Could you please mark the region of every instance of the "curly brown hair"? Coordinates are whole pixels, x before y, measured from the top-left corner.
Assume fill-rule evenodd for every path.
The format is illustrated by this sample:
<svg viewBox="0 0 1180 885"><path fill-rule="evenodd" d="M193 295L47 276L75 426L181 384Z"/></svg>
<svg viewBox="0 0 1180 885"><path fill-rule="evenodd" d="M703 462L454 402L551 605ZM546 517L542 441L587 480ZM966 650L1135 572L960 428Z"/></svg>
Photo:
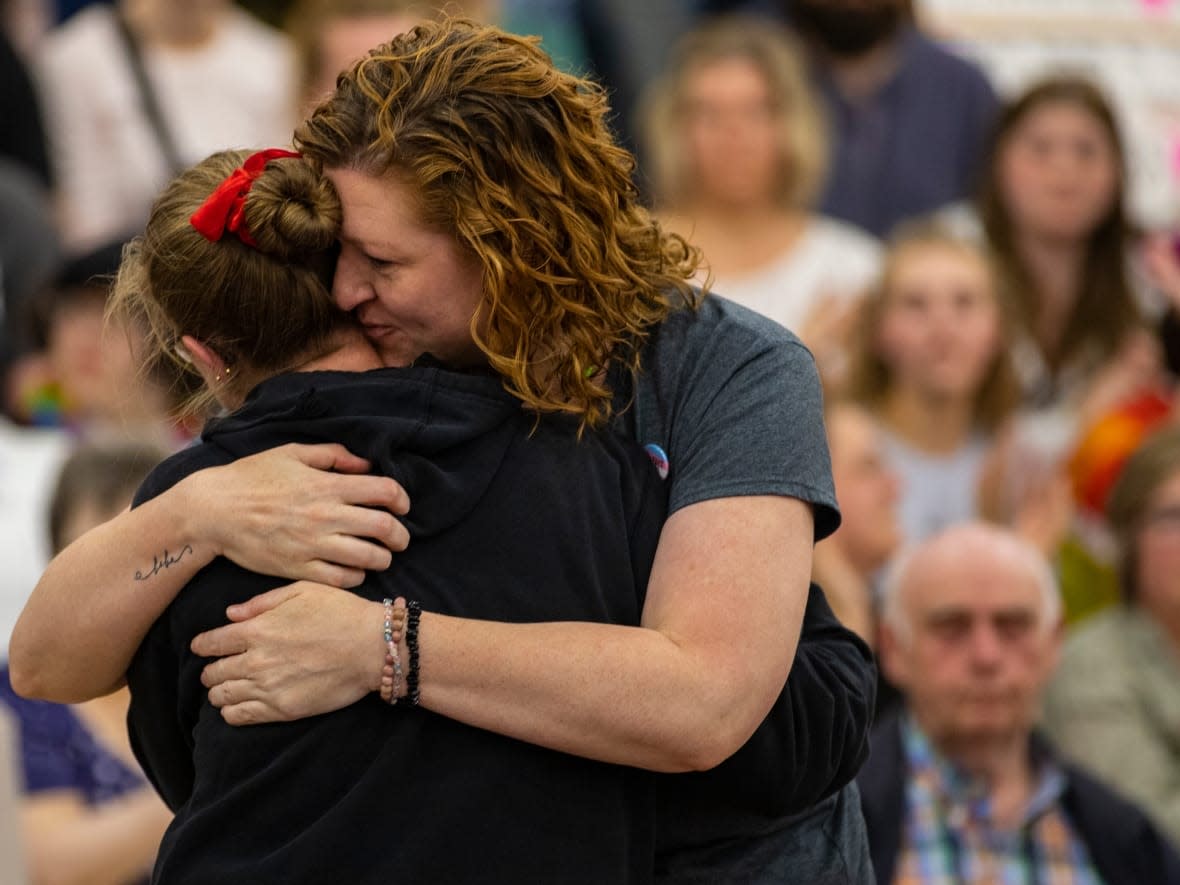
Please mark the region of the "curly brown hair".
<svg viewBox="0 0 1180 885"><path fill-rule="evenodd" d="M700 262L699 253L678 236L664 231L642 206L632 178L634 158L615 143L606 123L608 108L602 89L591 82L558 71L536 42L466 20L425 23L377 48L339 78L336 91L296 130L295 143L303 154L326 169L345 168L376 176L394 174L414 188L424 223L449 233L482 264L484 297L470 323L472 338L511 393L536 412L564 412L581 418L583 426L599 426L612 415L612 395L603 370L616 363L637 371L646 335L680 302L695 304L699 296L688 283Z"/></svg>
<svg viewBox="0 0 1180 885"><path fill-rule="evenodd" d="M334 305L330 289L341 211L335 189L308 162L298 159L271 160L249 191L244 210L247 229L258 245L251 248L230 232L212 242L195 229L189 219L219 185L251 155L249 151L223 151L209 157L179 175L157 196L143 234L127 244L108 304L108 315L136 319L148 330L144 367L168 362L182 373L196 375L196 369L177 354L175 345L181 335L191 335L211 347L234 368L233 390L243 394L262 378L289 369L326 351L333 333L352 320ZM196 414L212 404L211 392L202 390L182 404L182 414Z"/></svg>

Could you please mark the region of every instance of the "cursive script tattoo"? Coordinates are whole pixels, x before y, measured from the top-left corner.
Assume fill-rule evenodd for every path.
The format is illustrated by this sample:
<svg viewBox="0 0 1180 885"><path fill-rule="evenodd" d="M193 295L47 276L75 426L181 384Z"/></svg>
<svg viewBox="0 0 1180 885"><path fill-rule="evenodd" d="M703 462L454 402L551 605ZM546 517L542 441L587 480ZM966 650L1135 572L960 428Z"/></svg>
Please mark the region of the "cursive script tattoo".
<svg viewBox="0 0 1180 885"><path fill-rule="evenodd" d="M163 553L163 558L153 556L153 567L149 572L145 573L139 570L135 571L135 580L140 581L144 581L149 579L161 571L179 562L186 553L192 553L193 549L191 545L186 544L175 556L171 556L166 547Z"/></svg>

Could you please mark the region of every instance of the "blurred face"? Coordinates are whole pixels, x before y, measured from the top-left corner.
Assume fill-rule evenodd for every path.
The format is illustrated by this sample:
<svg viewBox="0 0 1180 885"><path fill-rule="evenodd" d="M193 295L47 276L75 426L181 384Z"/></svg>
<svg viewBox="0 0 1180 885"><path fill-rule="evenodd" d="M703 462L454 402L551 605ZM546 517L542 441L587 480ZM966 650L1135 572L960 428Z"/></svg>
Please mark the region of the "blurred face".
<svg viewBox="0 0 1180 885"><path fill-rule="evenodd" d="M1154 494L1144 516L1143 525L1136 538L1138 561L1137 565L1138 603L1170 623L1180 623L1180 472L1165 482Z"/></svg>
<svg viewBox="0 0 1180 885"><path fill-rule="evenodd" d="M855 406L839 406L830 412L827 423L836 493L842 516L841 526L832 539L863 575L870 576L884 564L900 543L901 535L896 513L899 485L897 478L886 462L877 425L867 412Z"/></svg>
<svg viewBox="0 0 1180 885"><path fill-rule="evenodd" d="M324 24L320 34L317 57L318 67L308 87L308 101L316 102L333 91L337 75L368 54L369 50L412 28L421 19L405 13L373 14L329 18Z"/></svg>
<svg viewBox="0 0 1180 885"><path fill-rule="evenodd" d="M482 268L475 258L463 250L452 235L418 223L415 195L411 187L391 176L375 177L351 170L335 169L326 173L337 189L344 209L340 252L332 292L337 305L355 315L386 366L405 366L426 353L454 366L476 365L485 358L473 343L470 330L472 318L483 299Z"/></svg>
<svg viewBox="0 0 1180 885"><path fill-rule="evenodd" d="M1000 147L997 158L1000 193L1018 233L1057 240L1086 239L1101 224L1112 208L1121 184L1119 165L1114 146L1101 122L1088 111L1072 103L1050 102L1035 108L1012 130Z"/></svg>
<svg viewBox="0 0 1180 885"><path fill-rule="evenodd" d="M783 149L778 133L778 113L765 77L757 65L748 59L730 58L702 64L687 75L684 92L684 117L690 186L708 200L741 205L764 204L772 200L783 171L780 160Z"/></svg>
<svg viewBox="0 0 1180 885"><path fill-rule="evenodd" d="M910 707L928 735L946 749L1026 736L1036 717L1040 693L1056 663L1060 631L1043 623L1043 595L1035 579L1024 565L986 548L945 545L936 551L926 548L912 562L898 601L910 627L907 637L886 624L882 632L882 662L888 674L906 693Z"/></svg>
<svg viewBox="0 0 1180 885"><path fill-rule="evenodd" d="M802 32L812 37L833 55L847 57L856 57L892 38L904 20L907 5L905 0L790 0L786 4L792 23Z"/></svg>
<svg viewBox="0 0 1180 885"><path fill-rule="evenodd" d="M96 293L80 295L63 303L54 313L48 335L47 354L53 375L61 386L69 412L79 417L114 421L135 410L135 399L142 390L127 328L119 322L104 322L105 295Z"/></svg>
<svg viewBox="0 0 1180 885"><path fill-rule="evenodd" d="M1001 320L989 270L983 258L969 249L940 244L913 244L898 255L888 279L877 340L880 356L892 371L895 384L918 392L922 397L939 400L974 399L996 358L1001 344Z"/></svg>

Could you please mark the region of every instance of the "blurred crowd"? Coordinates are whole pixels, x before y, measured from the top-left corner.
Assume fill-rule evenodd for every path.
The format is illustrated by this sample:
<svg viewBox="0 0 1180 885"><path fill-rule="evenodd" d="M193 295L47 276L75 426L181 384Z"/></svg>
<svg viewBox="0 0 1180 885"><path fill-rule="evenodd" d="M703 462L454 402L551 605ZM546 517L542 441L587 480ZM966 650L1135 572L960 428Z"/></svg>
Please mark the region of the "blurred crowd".
<svg viewBox="0 0 1180 885"><path fill-rule="evenodd" d="M1118 110L1097 83L1078 71L1056 70L1001 101L981 69L924 31L920 5L904 0L650 0L491 0L447 5L446 10L546 35L543 45L599 78L610 92L620 139L638 154L637 182L662 224L704 251L700 285L791 328L811 349L825 390L827 431L843 526L815 549L814 575L842 620L880 653L879 731L861 785L879 882L998 881L997 863L1072 870L1074 882L1150 882L1180 837L1180 444L1175 383L1180 367L1180 235L1143 228L1127 207L1129 170ZM136 358L140 330L105 319L107 291L124 243L142 227L154 195L172 175L218 148L287 145L298 119L366 49L440 10L426 0L370 0L62 2L6 0L0 13L0 429L0 660L14 620L52 551L124 507L150 466L200 433L173 413L189 391ZM72 709L18 699L4 676L0 700L1 770L0 821L0 881L127 882L143 878L168 816L135 769L123 726L123 695ZM20 819L19 850L2 850ZM940 879L927 861L959 865Z"/></svg>

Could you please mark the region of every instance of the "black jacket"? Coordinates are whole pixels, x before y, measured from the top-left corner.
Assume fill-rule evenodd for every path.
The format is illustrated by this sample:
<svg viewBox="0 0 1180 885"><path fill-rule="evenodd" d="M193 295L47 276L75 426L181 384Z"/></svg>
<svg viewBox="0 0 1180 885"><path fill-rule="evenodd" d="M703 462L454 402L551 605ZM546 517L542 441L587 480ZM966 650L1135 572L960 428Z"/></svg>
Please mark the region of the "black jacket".
<svg viewBox="0 0 1180 885"><path fill-rule="evenodd" d="M225 623L225 607L284 583L217 559L194 578L152 628L128 672L132 698L129 722L136 755L177 816L162 841L154 881L173 883L248 882L255 883L524 882L644 882L650 877L653 852L649 774L559 753L483 731L402 703L391 709L372 694L336 712L291 722L237 728L226 725L207 700L198 675L206 662L187 648L194 634ZM637 444L609 434L589 434L575 442L576 424L561 418L536 423L493 377L420 368L363 373L297 373L274 378L258 387L241 410L207 429L203 444L168 459L148 480L136 500L142 502L192 472L286 442L339 441L403 484L414 502L407 521L413 542L385 573L371 574L355 592L371 600L404 595L430 611L500 621L590 621L637 625L666 504L656 473ZM430 663L425 643L422 668L428 679Z"/></svg>

